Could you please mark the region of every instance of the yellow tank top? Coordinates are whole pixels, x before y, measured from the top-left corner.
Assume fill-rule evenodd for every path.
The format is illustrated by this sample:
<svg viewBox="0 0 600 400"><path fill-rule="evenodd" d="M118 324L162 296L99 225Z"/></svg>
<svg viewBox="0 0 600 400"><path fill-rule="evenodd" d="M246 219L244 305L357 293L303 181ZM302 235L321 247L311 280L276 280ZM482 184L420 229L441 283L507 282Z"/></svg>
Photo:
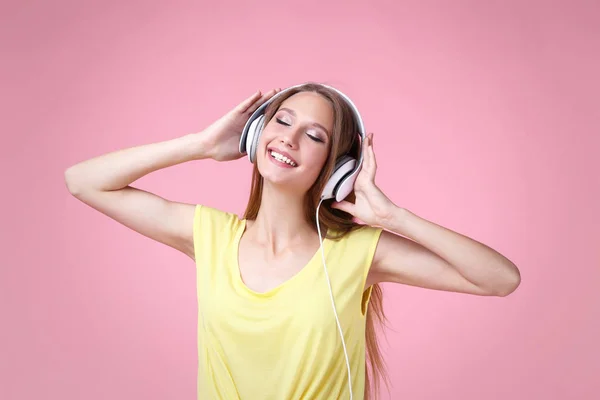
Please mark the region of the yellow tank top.
<svg viewBox="0 0 600 400"><path fill-rule="evenodd" d="M320 248L302 270L281 285L265 293L256 292L248 288L241 279L237 262L238 244L246 225L237 215L197 204L194 219L194 244L197 272L198 323L198 360L197 393L199 400L223 399L228 400L349 399L346 359L332 306ZM338 240L323 239L326 263L338 316L342 329L350 363L354 400L363 399L365 378L365 312L371 293L371 289L363 290L367 275L382 229L365 226Z"/></svg>

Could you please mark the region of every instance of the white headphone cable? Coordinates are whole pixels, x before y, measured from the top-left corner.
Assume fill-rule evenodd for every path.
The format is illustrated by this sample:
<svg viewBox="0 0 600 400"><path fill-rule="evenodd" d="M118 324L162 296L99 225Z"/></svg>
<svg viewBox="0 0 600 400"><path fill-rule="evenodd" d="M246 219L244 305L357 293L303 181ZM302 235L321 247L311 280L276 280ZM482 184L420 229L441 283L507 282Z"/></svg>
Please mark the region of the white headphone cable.
<svg viewBox="0 0 600 400"><path fill-rule="evenodd" d="M341 326L339 320L336 309L333 294L329 277L325 261L325 257L322 238L319 221L319 209L323 199L322 197L316 209L316 222L318 233L319 238L321 246L321 252L324 269L328 284L331 298L332 305L337 324L342 342L347 367L348 377L348 381L350 396L350 400L354 399L353 398L352 388L351 373L349 361L346 347Z"/></svg>

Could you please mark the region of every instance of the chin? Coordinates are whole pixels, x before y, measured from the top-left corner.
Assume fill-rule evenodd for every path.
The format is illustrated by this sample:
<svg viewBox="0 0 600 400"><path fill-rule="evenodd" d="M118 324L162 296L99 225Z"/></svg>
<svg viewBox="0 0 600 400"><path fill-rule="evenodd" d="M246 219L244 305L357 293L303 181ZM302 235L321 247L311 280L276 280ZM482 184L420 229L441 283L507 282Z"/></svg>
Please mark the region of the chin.
<svg viewBox="0 0 600 400"><path fill-rule="evenodd" d="M285 176L285 174L280 173L277 171L270 170L270 168L258 169L265 182L267 182L272 185L283 187L289 187L291 188L299 186L297 180L289 176Z"/></svg>
<svg viewBox="0 0 600 400"><path fill-rule="evenodd" d="M305 186L304 182L299 182L298 176L294 176L291 174L276 170L279 167L272 168L270 165L266 168L258 166L259 172L263 179L265 184L282 192L287 192L300 195L304 191L303 187Z"/></svg>

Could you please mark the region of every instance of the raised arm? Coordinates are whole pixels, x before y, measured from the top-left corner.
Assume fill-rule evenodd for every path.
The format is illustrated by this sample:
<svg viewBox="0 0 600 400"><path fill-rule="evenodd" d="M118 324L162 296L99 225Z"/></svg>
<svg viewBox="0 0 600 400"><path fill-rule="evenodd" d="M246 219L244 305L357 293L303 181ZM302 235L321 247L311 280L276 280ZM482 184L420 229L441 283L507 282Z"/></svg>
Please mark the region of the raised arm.
<svg viewBox="0 0 600 400"><path fill-rule="evenodd" d="M193 234L193 220L195 205L169 200L152 193L131 186L133 182L154 171L192 160L211 158L218 161L227 161L237 159L243 156L239 151L239 142L242 129L252 113L279 90L273 90L265 94L257 92L240 103L222 117L201 132L188 134L168 140L122 149L86 160L70 167L65 172L65 180L67 188L74 197L118 222L147 237L174 248L194 259Z"/></svg>
<svg viewBox="0 0 600 400"><path fill-rule="evenodd" d="M71 194L79 200L120 223L143 235L181 251L193 259L194 255L192 237L194 205L168 200L157 195L131 186L133 182L154 171L188 161L209 158L207 135L200 132L164 141L123 149L86 160L68 168L65 172L66 185Z"/></svg>

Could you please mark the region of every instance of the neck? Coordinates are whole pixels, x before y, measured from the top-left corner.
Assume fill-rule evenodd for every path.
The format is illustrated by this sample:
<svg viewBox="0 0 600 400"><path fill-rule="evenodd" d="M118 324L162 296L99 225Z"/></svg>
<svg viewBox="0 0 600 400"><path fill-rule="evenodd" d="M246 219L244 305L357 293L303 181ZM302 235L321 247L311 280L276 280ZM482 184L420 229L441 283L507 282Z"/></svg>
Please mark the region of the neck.
<svg viewBox="0 0 600 400"><path fill-rule="evenodd" d="M296 243L303 242L315 235L314 224L312 225L306 221L304 209L304 198L296 193L291 193L282 191L272 186L265 181L262 192L261 205L256 218L249 227L248 231L255 240L271 248L274 253L282 251Z"/></svg>

